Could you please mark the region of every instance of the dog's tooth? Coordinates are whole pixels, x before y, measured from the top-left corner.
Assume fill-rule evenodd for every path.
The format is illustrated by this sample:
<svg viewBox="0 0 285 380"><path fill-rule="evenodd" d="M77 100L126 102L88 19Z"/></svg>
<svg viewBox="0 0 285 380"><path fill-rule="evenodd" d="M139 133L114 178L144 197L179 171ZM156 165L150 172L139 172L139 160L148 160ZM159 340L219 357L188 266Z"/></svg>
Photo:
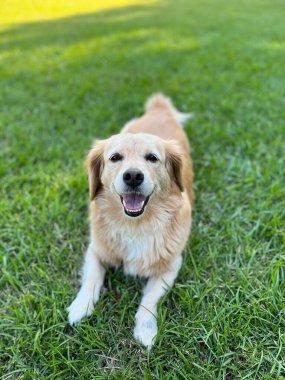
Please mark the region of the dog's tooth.
<svg viewBox="0 0 285 380"><path fill-rule="evenodd" d="M131 213L134 213L139 212L143 209L142 208L137 210L131 210L127 208L126 209L127 211Z"/></svg>

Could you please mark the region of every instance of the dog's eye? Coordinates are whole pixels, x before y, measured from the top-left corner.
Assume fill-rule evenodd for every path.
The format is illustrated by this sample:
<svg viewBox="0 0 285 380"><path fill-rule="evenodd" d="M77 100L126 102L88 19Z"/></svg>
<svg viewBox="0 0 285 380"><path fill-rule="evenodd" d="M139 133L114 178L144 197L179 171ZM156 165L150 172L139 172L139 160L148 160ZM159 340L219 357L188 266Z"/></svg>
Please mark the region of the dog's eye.
<svg viewBox="0 0 285 380"><path fill-rule="evenodd" d="M150 153L146 155L145 158L146 160L154 163L158 161L158 159L156 155L152 153Z"/></svg>
<svg viewBox="0 0 285 380"><path fill-rule="evenodd" d="M114 162L121 161L123 158L123 156L118 153L115 153L111 155L110 160L110 161Z"/></svg>

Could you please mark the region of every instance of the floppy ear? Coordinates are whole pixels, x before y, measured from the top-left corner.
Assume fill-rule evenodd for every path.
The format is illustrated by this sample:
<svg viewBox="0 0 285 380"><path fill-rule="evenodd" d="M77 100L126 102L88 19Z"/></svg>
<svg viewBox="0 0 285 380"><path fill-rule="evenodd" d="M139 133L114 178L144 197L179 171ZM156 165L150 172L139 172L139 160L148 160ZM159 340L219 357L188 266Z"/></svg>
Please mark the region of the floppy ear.
<svg viewBox="0 0 285 380"><path fill-rule="evenodd" d="M178 144L174 141L168 141L166 144L166 167L169 173L170 177L177 185L181 192L185 190L184 189L182 178L182 160L180 148Z"/></svg>
<svg viewBox="0 0 285 380"><path fill-rule="evenodd" d="M102 186L101 177L103 171L104 163L103 156L105 144L104 140L100 141L97 141L89 153L87 157L86 164L88 171L89 183L90 201L94 200L99 190Z"/></svg>

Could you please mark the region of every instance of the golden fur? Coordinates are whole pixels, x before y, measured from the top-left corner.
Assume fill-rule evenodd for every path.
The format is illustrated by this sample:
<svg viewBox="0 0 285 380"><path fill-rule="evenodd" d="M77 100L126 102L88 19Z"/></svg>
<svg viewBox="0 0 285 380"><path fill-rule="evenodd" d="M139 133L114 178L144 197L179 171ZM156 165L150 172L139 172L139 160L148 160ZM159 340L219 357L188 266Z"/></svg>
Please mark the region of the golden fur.
<svg viewBox="0 0 285 380"><path fill-rule="evenodd" d="M71 323L75 323L86 315L90 315L93 309L90 305L97 301L104 276L104 266L109 265L117 267L122 264L126 273L150 278L145 290L143 300L136 317L135 337L149 348L157 331L156 322L145 312L146 306L155 316L157 301L164 292L163 281L171 286L181 266L181 255L187 241L191 226L191 212L194 198L193 189L193 173L189 147L186 135L181 125L184 116L175 109L169 99L158 93L150 98L146 105L144 115L128 123L120 134L96 143L88 155L87 159L90 193L90 220L91 242L85 261L82 289L69 309L70 313L69 318ZM146 177L146 187L152 189L149 201L142 215L135 218L125 215L117 189L121 173L129 167L139 168ZM153 164L144 159L147 151L156 151L160 161ZM120 162L112 163L109 158L112 153L118 151L125 157ZM89 270L92 265L100 281L92 278ZM81 310L83 305L89 309L85 313Z"/></svg>
<svg viewBox="0 0 285 380"><path fill-rule="evenodd" d="M118 266L123 262L125 267L131 262L136 267L135 274L146 277L166 270L175 255L181 254L187 240L191 223L191 208L193 201L193 174L188 141L185 133L175 116L172 107L164 97L157 95L149 100L146 107L146 113L140 118L132 122L120 133L120 139L124 144L124 149L128 149L128 142L125 137L126 133L136 134L141 133L151 134L164 139L169 160L172 164L173 175L178 177L169 190L156 198L156 202L150 201L146 208L145 214L142 218L131 220L123 215L121 202L102 186L98 194L95 198L95 192L91 190L91 204L90 208L91 230L92 239L96 239L97 244L102 248L98 252L102 263ZM97 161L104 160L103 154L106 141L99 141L88 155L87 164L90 177L90 189L94 188L94 181L100 181L104 164ZM125 257L126 247L124 235L131 234L135 237L138 233L149 239L148 252L144 255L134 259ZM187 190L181 193L181 189ZM94 163L98 168L94 168Z"/></svg>

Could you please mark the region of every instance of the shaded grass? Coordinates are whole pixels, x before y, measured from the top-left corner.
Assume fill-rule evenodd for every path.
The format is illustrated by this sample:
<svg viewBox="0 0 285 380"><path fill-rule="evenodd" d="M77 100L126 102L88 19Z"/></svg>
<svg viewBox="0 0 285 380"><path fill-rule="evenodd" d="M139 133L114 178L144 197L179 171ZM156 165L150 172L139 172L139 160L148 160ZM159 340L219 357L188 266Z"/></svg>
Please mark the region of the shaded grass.
<svg viewBox="0 0 285 380"><path fill-rule="evenodd" d="M1 295L1 369L3 379L31 378L134 379L278 379L285 375L284 294L284 64L285 57L283 5L282 1L181 1L166 1L122 8L43 22L10 25L0 31L0 99L1 251L2 260ZM159 310L159 333L153 350L149 354L132 339L133 319L143 281L124 277L121 272L108 271L106 287L92 317L74 329L67 325L65 309L74 297L78 284L78 271L88 239L87 209L88 191L83 159L94 137L105 137L117 132L126 121L142 112L142 104L151 93L158 90L165 91L183 111L193 111L196 117L187 127L192 146L196 178L195 182L197 198L192 236L185 254L184 264L174 288L163 301Z"/></svg>

